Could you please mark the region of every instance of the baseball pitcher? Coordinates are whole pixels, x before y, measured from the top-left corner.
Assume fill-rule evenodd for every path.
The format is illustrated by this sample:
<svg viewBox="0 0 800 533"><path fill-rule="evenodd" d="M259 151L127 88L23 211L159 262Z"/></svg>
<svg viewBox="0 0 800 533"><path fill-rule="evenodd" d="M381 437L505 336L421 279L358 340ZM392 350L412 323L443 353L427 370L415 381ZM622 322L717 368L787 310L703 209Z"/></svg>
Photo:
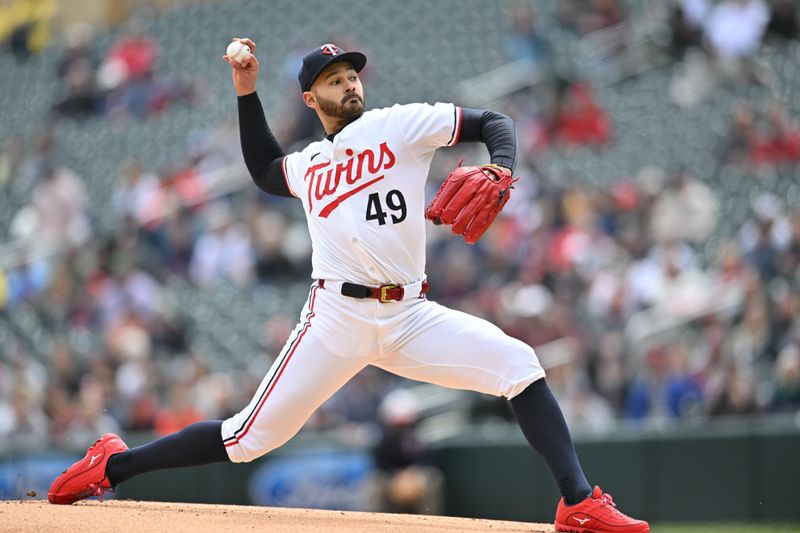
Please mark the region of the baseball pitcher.
<svg viewBox="0 0 800 533"><path fill-rule="evenodd" d="M528 441L547 463L562 497L556 509L555 527L560 532L649 532L648 523L631 518L618 511L610 495L589 484L580 465L561 411L545 381L545 374L532 348L484 320L440 305L426 298L425 255L425 220L447 225L469 243L477 242L506 203L513 189L516 146L513 122L504 115L490 111L464 108L448 103L396 105L367 111L359 73L367 63L366 55L325 43L306 54L298 76L305 104L316 112L327 134L298 152L286 154L270 131L256 88L259 66L254 41L235 38L250 49L240 57L223 56L231 66L237 96L243 157L256 186L270 194L299 199L304 209L313 245L311 289L298 323L249 405L227 420L202 422L145 445L130 450L116 434L103 435L87 452L86 457L62 473L50 486L49 501L64 505L111 489L133 476L150 470L225 461L249 462L288 442L317 408L368 364L407 378L507 398ZM459 166L447 177L432 202L425 206L425 184L435 150L462 142L484 142L491 160L483 166Z"/></svg>

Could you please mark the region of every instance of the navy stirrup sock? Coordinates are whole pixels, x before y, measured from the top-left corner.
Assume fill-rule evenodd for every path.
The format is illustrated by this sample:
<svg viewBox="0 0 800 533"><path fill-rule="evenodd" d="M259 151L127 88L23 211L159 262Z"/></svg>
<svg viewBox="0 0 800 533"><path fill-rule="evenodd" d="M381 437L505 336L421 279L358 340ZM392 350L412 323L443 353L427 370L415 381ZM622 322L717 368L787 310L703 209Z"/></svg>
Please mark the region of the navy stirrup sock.
<svg viewBox="0 0 800 533"><path fill-rule="evenodd" d="M530 385L521 393L509 400L523 433L528 441L544 459L567 505L578 503L591 494L592 490L583 472L575 450L562 412L544 379L540 379Z"/></svg>
<svg viewBox="0 0 800 533"><path fill-rule="evenodd" d="M205 421L190 425L176 433L161 438L149 443L112 456L107 463L106 474L113 487L139 474L161 469L192 466L229 460L222 438L221 431L222 421Z"/></svg>

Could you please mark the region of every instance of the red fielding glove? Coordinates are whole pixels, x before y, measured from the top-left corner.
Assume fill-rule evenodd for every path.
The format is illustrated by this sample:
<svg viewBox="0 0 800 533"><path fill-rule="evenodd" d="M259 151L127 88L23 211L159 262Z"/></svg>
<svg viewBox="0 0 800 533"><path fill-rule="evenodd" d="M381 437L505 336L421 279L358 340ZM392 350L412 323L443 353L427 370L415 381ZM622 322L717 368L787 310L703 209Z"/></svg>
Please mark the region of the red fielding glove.
<svg viewBox="0 0 800 533"><path fill-rule="evenodd" d="M437 224L449 224L454 233L462 235L467 243L474 245L486 231L510 198L510 192L515 181L509 169L492 164L462 167L460 163L447 177L425 212L425 218Z"/></svg>

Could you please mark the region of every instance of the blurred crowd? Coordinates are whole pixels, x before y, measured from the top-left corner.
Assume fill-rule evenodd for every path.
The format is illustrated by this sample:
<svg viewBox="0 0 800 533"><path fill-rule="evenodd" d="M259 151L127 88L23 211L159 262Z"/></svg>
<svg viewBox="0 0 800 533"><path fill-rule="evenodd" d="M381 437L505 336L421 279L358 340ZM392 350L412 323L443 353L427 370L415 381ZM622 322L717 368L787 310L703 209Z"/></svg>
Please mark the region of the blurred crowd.
<svg viewBox="0 0 800 533"><path fill-rule="evenodd" d="M192 106L201 105L205 96L203 85L196 80L168 74L158 69L159 45L139 19L131 18L105 50L99 51L93 42L98 36L93 26L86 23L75 23L67 27L63 33L63 49L57 62L55 86L55 100L52 107L53 118L86 118L94 116L104 116L118 122L129 117L148 119L164 113L172 106L180 104ZM20 61L24 61L44 50L51 41L54 21L59 5L53 0L8 0L0 3L0 50L6 49Z"/></svg>
<svg viewBox="0 0 800 533"><path fill-rule="evenodd" d="M549 372L548 382L561 402L569 423L584 429L600 431L611 428L618 419L657 424L684 419L798 410L800 401L800 211L771 195L757 197L750 220L708 260L702 255L704 241L719 225L719 197L687 169L643 168L635 180L620 181L608 190L586 186L578 181L545 182L521 168L516 201L479 247L467 249L443 233L433 243L428 272L438 301L488 318L512 335L534 345Z"/></svg>
<svg viewBox="0 0 800 533"><path fill-rule="evenodd" d="M671 25L672 30L671 43L672 52L677 57L681 57L690 49L701 48L711 57L721 59L740 58L751 58L756 55L759 47L764 40L772 41L799 38L800 34L797 5L791 0L679 0L674 2Z"/></svg>
<svg viewBox="0 0 800 533"><path fill-rule="evenodd" d="M771 83L769 67L757 58L758 52L763 43L782 43L800 38L800 20L797 2L790 0L676 0L671 13L670 53L676 59L682 61L670 87L673 98L679 105L689 108L712 96L715 89L721 85L733 86L742 83L756 83L767 86Z"/></svg>
<svg viewBox="0 0 800 533"><path fill-rule="evenodd" d="M570 174L543 177L537 168L537 156L554 149L601 151L614 143L614 117L599 103L591 83L556 74L551 58L556 45L538 34L533 9L510 10L508 60L529 58L551 72L541 93L514 94L500 107L515 119L520 144L519 181L511 200L486 236L472 248L441 227L429 226L428 269L432 299L491 320L512 335L536 347L571 426L603 432L620 419L643 424L731 415L747 415L800 410L800 209L766 193L755 196L747 222L711 253L705 243L722 225L719 192L705 177L678 163L668 168L647 167L602 188ZM3 345L0 361L0 444L30 446L32 442L81 445L106 431L145 430L164 435L200 419L227 417L246 404L295 323L296 316L262 316L264 355L249 366L214 371L207 361L221 354L198 353L190 342L198 327L213 328L214 323L193 323L169 289L175 280L188 280L201 291L222 285L243 296L258 286L310 281L310 244L302 214L295 202L268 197L251 186L218 196L206 179L210 172L241 161L233 120L190 133L193 150L176 169L151 169L146 161L120 161L112 192L113 227L97 227L82 178L60 162L58 140L47 134L31 146L9 138L0 148L0 189L24 200L11 226L11 235L72 243L62 255L18 260L0 274L0 308L9 328L31 316L50 333L43 357L25 343ZM64 49L60 76L68 90L56 106L58 114L125 113L146 117L167 111L158 95L157 50L144 34L126 33L98 64L80 50L86 36L79 33ZM791 113L777 101L761 110L744 101L734 109L718 153L720 163L742 166L791 164L798 161L798 131ZM384 440L395 434L382 416L385 393L404 382L370 367L315 413L308 425L318 428L388 425ZM674 3L676 21L703 29L696 38L718 48L712 28L730 10L751 9L760 16L759 38L771 32L794 38L783 21L771 22L773 14L793 7L754 0L710 2L686 0ZM629 17L621 1L559 2L559 22L578 35L617 24ZM478 160L481 148L463 146L438 154L430 175L443 176L463 157ZM272 125L287 147L303 138L295 123ZM474 412L510 417L508 409L483 406ZM406 459L388 457L385 464L405 466ZM430 197L440 182L429 180ZM80 339L96 340L79 350Z"/></svg>
<svg viewBox="0 0 800 533"><path fill-rule="evenodd" d="M85 118L95 116L104 116L113 122L132 117L144 120L159 116L175 105L182 104L192 106L201 104L204 96L202 85L195 80L190 80L166 73L156 68L159 57L159 46L140 21L132 19L111 46L99 58L92 42L95 32L89 24L77 23L69 27L65 33L64 49L57 66L58 86L56 101L53 105L52 112L55 117Z"/></svg>

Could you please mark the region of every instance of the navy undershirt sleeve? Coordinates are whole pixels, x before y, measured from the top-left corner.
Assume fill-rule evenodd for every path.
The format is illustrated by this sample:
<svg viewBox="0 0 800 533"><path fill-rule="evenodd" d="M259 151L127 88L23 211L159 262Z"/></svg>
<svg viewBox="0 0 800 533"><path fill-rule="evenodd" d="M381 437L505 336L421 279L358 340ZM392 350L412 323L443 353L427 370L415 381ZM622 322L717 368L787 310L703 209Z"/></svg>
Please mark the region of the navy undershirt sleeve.
<svg viewBox="0 0 800 533"><path fill-rule="evenodd" d="M516 138L513 121L506 115L492 111L466 108L462 108L462 122L459 142L484 142L490 154L490 162L513 170L515 165L516 151Z"/></svg>
<svg viewBox="0 0 800 533"><path fill-rule="evenodd" d="M262 190L267 193L279 196L293 197L286 182L282 167L282 158L286 155L269 128L262 106L256 92L247 95L238 97L238 111L241 145L245 163L256 185Z"/></svg>

